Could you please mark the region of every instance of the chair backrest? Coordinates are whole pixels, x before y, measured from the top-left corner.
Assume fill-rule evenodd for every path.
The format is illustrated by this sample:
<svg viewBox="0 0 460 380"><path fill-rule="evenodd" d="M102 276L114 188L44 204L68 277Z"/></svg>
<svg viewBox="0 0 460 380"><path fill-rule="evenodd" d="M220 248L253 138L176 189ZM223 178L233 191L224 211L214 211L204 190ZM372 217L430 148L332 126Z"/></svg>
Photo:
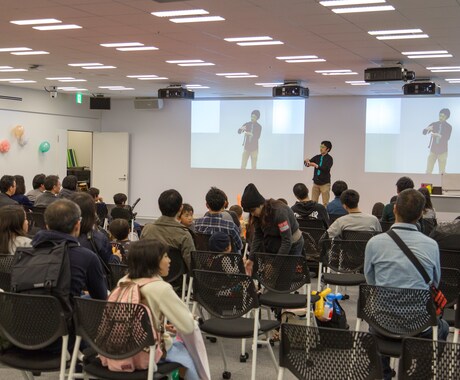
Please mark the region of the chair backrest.
<svg viewBox="0 0 460 380"><path fill-rule="evenodd" d="M343 273L355 273L362 272L364 265L365 248L368 240L350 240L328 239L322 240L322 261L325 266L335 271Z"/></svg>
<svg viewBox="0 0 460 380"><path fill-rule="evenodd" d="M324 328L319 328L293 324L282 324L279 356L280 366L287 368L299 379L345 379L362 380L382 378L382 370L374 336L370 333Z"/></svg>
<svg viewBox="0 0 460 380"><path fill-rule="evenodd" d="M385 232L389 230L394 223L395 222L379 221L381 226L382 232Z"/></svg>
<svg viewBox="0 0 460 380"><path fill-rule="evenodd" d="M452 268L441 267L441 280L438 287L443 293L446 297L447 301L446 307L450 307L457 303L457 298L460 291L460 270Z"/></svg>
<svg viewBox="0 0 460 380"><path fill-rule="evenodd" d="M343 230L341 234L341 238L344 240L368 240L380 232L373 231L357 230Z"/></svg>
<svg viewBox="0 0 460 380"><path fill-rule="evenodd" d="M196 250L205 251L209 251L209 240L211 236L212 235L195 232L194 237L194 241Z"/></svg>
<svg viewBox="0 0 460 380"><path fill-rule="evenodd" d="M49 345L62 336L67 335L67 327L65 315L57 298L46 295L35 295L0 292L0 331L4 337L14 345L26 350L35 350L43 348Z"/></svg>
<svg viewBox="0 0 460 380"><path fill-rule="evenodd" d="M398 379L405 380L411 379L416 380L449 379L460 379L460 344L441 341L434 341L429 339L415 338L404 338L402 346L402 354L399 363Z"/></svg>
<svg viewBox="0 0 460 380"><path fill-rule="evenodd" d="M454 250L440 249L440 259L441 267L445 267L459 269L460 271L460 249L458 250Z"/></svg>
<svg viewBox="0 0 460 380"><path fill-rule="evenodd" d="M426 235L429 236L434 229L437 225L437 221L436 218L421 218L419 221L421 228L421 232Z"/></svg>
<svg viewBox="0 0 460 380"><path fill-rule="evenodd" d="M278 293L290 293L301 288L304 285L310 283L310 273L305 256L283 255L279 254L263 253L256 252L255 255L257 263L257 271L256 275L262 285L270 291Z"/></svg>
<svg viewBox="0 0 460 380"><path fill-rule="evenodd" d="M11 271L14 258L14 255L6 254L0 254L0 288L4 291L9 292L11 287Z"/></svg>
<svg viewBox="0 0 460 380"><path fill-rule="evenodd" d="M75 303L74 318L77 335L81 336L97 353L112 359L121 359L130 357L136 354L146 347L153 346L155 342L149 314L147 307L141 304L111 302L91 299L86 299L74 297Z"/></svg>
<svg viewBox="0 0 460 380"><path fill-rule="evenodd" d="M118 281L126 275L128 270L128 266L123 264L109 263L110 271L110 284L112 285L112 289L116 287L118 283Z"/></svg>
<svg viewBox="0 0 460 380"><path fill-rule="evenodd" d="M196 301L215 317L225 319L232 319L240 317L246 314L251 310L259 307L258 296L253 280L248 276L244 274L238 274L201 270L193 270L193 275L194 279L193 284L194 297Z"/></svg>
<svg viewBox="0 0 460 380"><path fill-rule="evenodd" d="M414 336L419 334L428 327L437 325L436 313L431 294L429 290L385 287L366 285L360 285L359 289L359 293L357 317L366 321L378 334L395 339L400 339L405 336Z"/></svg>
<svg viewBox="0 0 460 380"><path fill-rule="evenodd" d="M168 276L164 277L164 280L170 283L176 280L182 276L187 273L187 267L184 261L181 250L173 247L168 247L168 255L170 259L170 266Z"/></svg>
<svg viewBox="0 0 460 380"><path fill-rule="evenodd" d="M326 230L324 227L322 228L302 227L300 227L298 228L302 231L300 232L305 232L309 234L317 244L320 242L321 238L323 238L325 235Z"/></svg>
<svg viewBox="0 0 460 380"><path fill-rule="evenodd" d="M34 229L45 229L46 227L45 221L44 218L44 209L43 207L43 211L34 211L26 213L28 219L31 224L29 227L29 230Z"/></svg>
<svg viewBox="0 0 460 380"><path fill-rule="evenodd" d="M298 224L299 222L299 227L306 228L312 228L323 229L325 228L325 224L322 220L318 219L310 218L297 218Z"/></svg>
<svg viewBox="0 0 460 380"><path fill-rule="evenodd" d="M191 255L191 270L197 269L215 271L219 271L229 273L240 273L245 274L245 270L242 255L235 253L225 253L206 251L193 251Z"/></svg>

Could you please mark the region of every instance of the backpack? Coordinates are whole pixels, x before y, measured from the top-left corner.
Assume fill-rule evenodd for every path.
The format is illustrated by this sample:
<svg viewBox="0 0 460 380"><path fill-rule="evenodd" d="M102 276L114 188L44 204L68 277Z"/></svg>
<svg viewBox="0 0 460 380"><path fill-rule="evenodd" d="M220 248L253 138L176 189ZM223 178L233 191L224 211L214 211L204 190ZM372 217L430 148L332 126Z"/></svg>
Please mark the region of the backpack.
<svg viewBox="0 0 460 380"><path fill-rule="evenodd" d="M120 283L112 292L107 301L114 302L133 303L137 304L141 303L141 294L140 290L142 286L155 281L163 281L158 278L143 278L138 282L134 282L129 279ZM148 369L149 363L149 348L147 347L134 356L120 360L112 359L99 355L99 358L103 366L107 366L110 371L123 372L133 372L136 370L144 370ZM156 328L149 308L146 306L151 323L155 340L157 343L155 351L155 364L166 357L165 343L163 339L164 327L164 317L160 318L158 329ZM111 317L108 315L102 318L102 326L106 318L111 320ZM116 334L116 324L114 327Z"/></svg>
<svg viewBox="0 0 460 380"><path fill-rule="evenodd" d="M46 241L34 247L18 247L15 252L11 275L11 291L15 293L22 293L54 296L58 299L62 307L68 323L69 328L72 324L72 307L70 294L71 276L70 262L68 252L69 248L78 246L79 244L63 240L61 241Z"/></svg>

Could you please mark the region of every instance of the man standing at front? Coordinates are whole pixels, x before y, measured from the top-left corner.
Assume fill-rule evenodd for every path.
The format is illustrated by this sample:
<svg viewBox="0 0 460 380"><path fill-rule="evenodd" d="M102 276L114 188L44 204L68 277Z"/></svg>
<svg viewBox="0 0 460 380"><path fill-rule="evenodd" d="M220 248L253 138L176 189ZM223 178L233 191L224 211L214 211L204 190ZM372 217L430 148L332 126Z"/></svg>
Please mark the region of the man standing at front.
<svg viewBox="0 0 460 380"><path fill-rule="evenodd" d="M448 152L448 142L451 136L452 130L452 126L447 121L450 116L450 110L446 108L440 110L439 115L439 121L432 123L422 131L424 135L429 134L431 135L429 144L430 152L427 161L426 173L431 174L435 164L438 160L439 170L439 174L444 174L446 169L447 156Z"/></svg>
<svg viewBox="0 0 460 380"><path fill-rule="evenodd" d="M333 165L333 158L328 154L332 148L332 145L330 141L322 141L320 147L320 154L315 156L309 160L305 159L303 164L307 167L313 167L314 171L312 193L312 201L319 202L319 195L321 194L322 198L322 202L325 207L328 204L330 195L331 179L330 171Z"/></svg>
<svg viewBox="0 0 460 380"><path fill-rule="evenodd" d="M257 169L258 150L259 144L258 146L259 139L261 135L262 128L258 121L260 117L260 110L253 110L251 114L251 121L246 123L240 128L238 130L238 134L244 134L243 146L244 148L242 158L241 169L246 169L247 163L250 156L251 160L251 169Z"/></svg>
<svg viewBox="0 0 460 380"><path fill-rule="evenodd" d="M429 289L429 285L424 280L422 276L406 255L398 246L396 242L385 232L370 239L366 247L365 253L364 274L369 285L403 288L422 289ZM439 248L435 241L417 230L416 223L421 217L425 203L425 197L415 189L406 189L399 194L394 207L395 223L391 228L409 248L420 262L436 287L439 285L441 272L440 265ZM449 331L449 327L446 321L438 319L438 336L439 340L445 340ZM384 369L384 379L391 379L391 369L389 365L389 357L382 357L382 362ZM421 333L421 337L430 337L431 329Z"/></svg>

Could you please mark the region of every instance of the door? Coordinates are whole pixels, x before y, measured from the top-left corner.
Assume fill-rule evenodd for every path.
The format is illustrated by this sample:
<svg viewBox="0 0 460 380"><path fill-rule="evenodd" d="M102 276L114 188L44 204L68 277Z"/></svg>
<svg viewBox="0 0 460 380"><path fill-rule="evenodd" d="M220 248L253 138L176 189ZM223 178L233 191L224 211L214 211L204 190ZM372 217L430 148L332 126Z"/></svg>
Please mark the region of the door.
<svg viewBox="0 0 460 380"><path fill-rule="evenodd" d="M105 132L101 133L93 132L93 154L92 177L91 184L100 190L100 194L104 199L106 203L113 203L113 195L117 193L123 193L127 195L129 200L128 188L129 172L129 134L121 132Z"/></svg>

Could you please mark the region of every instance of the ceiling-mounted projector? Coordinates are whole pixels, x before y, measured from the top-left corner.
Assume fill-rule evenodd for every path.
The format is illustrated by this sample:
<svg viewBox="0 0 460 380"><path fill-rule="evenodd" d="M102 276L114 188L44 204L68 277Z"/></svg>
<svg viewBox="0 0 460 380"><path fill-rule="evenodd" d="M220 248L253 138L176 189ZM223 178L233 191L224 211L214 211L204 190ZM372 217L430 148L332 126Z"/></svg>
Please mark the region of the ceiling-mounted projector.
<svg viewBox="0 0 460 380"><path fill-rule="evenodd" d="M403 91L404 95L441 95L441 90L440 86L433 82L413 82L403 85Z"/></svg>
<svg viewBox="0 0 460 380"><path fill-rule="evenodd" d="M286 84L274 87L273 88L273 97L297 97L308 98L309 96L309 89L305 87L303 87L297 84Z"/></svg>
<svg viewBox="0 0 460 380"><path fill-rule="evenodd" d="M194 92L182 87L174 86L172 86L167 88L161 89L158 90L158 98L180 99L194 99L194 98L195 93Z"/></svg>
<svg viewBox="0 0 460 380"><path fill-rule="evenodd" d="M364 78L365 82L393 81L409 81L415 79L415 71L410 71L400 66L392 67L370 68L366 69L364 73Z"/></svg>

